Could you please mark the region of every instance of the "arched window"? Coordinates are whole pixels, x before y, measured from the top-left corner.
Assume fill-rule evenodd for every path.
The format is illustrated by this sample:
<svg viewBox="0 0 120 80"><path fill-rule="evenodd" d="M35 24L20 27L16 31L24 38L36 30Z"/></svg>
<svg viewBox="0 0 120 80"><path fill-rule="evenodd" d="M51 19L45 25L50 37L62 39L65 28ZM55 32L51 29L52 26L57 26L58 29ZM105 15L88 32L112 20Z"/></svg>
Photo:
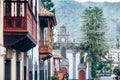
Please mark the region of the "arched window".
<svg viewBox="0 0 120 80"><path fill-rule="evenodd" d="M61 49L61 54L65 59L66 57L66 49L67 48L63 47Z"/></svg>
<svg viewBox="0 0 120 80"><path fill-rule="evenodd" d="M80 61L81 64L85 63L84 62L84 57L82 57Z"/></svg>

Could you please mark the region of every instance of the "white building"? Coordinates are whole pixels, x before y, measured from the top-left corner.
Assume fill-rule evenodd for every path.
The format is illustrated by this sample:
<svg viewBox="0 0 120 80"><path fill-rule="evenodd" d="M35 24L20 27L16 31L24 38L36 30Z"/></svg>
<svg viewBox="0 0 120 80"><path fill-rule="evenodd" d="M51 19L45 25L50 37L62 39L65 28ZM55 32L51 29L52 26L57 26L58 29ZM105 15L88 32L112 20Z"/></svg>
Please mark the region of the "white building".
<svg viewBox="0 0 120 80"><path fill-rule="evenodd" d="M116 49L112 50L109 51L108 57L110 60L113 60L113 63L112 63L112 69L114 69L115 66L118 66L118 56L120 56L120 54L118 54L120 52L119 50L116 50ZM119 58L120 58L120 57Z"/></svg>

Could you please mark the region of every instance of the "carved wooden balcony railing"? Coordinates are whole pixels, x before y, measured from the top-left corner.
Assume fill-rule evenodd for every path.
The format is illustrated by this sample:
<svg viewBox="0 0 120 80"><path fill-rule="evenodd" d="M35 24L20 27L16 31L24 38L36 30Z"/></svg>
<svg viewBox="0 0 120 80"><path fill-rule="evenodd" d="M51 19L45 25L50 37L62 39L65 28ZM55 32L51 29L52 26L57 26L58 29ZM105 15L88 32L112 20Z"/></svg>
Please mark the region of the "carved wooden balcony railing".
<svg viewBox="0 0 120 80"><path fill-rule="evenodd" d="M47 40L40 40L39 52L42 53L51 53L52 49L52 47L51 42L50 42Z"/></svg>
<svg viewBox="0 0 120 80"><path fill-rule="evenodd" d="M17 50L24 51L24 52L27 51L35 46L37 42L37 24L36 17L35 17L29 4L27 1L4 1L4 45L8 48L13 48Z"/></svg>
<svg viewBox="0 0 120 80"><path fill-rule="evenodd" d="M40 51L40 59L46 59L51 57L52 56L51 52L52 54L52 46L50 41L46 40L40 40L39 53Z"/></svg>

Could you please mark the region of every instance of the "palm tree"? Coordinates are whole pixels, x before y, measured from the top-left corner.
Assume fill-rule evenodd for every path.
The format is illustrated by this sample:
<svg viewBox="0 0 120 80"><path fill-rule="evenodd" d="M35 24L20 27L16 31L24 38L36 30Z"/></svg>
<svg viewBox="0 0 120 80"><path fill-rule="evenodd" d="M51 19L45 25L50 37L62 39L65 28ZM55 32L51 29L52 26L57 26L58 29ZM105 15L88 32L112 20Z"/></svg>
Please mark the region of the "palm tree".
<svg viewBox="0 0 120 80"><path fill-rule="evenodd" d="M96 74L97 66L99 63L100 62L104 59L106 59L105 56L107 52L108 54L108 47L106 41L106 39L104 35L105 35L105 27L106 29L105 23L105 19L103 17L103 10L98 7L94 6L96 7L90 7L85 9L83 13L83 16L81 16L82 20L83 20L82 25L81 31L82 29L84 36L84 38L82 42L81 40L80 47L84 55L85 52L89 54L87 56L87 60L90 70L89 68L90 72L89 70L91 76L88 78L94 77L92 78L96 77Z"/></svg>

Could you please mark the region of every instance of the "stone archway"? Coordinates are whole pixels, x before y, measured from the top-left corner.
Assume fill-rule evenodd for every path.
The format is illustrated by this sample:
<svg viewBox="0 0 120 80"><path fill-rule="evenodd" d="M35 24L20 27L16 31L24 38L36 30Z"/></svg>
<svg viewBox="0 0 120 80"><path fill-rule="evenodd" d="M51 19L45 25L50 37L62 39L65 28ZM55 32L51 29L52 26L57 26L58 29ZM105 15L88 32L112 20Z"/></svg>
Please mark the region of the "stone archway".
<svg viewBox="0 0 120 80"><path fill-rule="evenodd" d="M79 80L85 80L85 73L82 69L79 73Z"/></svg>

